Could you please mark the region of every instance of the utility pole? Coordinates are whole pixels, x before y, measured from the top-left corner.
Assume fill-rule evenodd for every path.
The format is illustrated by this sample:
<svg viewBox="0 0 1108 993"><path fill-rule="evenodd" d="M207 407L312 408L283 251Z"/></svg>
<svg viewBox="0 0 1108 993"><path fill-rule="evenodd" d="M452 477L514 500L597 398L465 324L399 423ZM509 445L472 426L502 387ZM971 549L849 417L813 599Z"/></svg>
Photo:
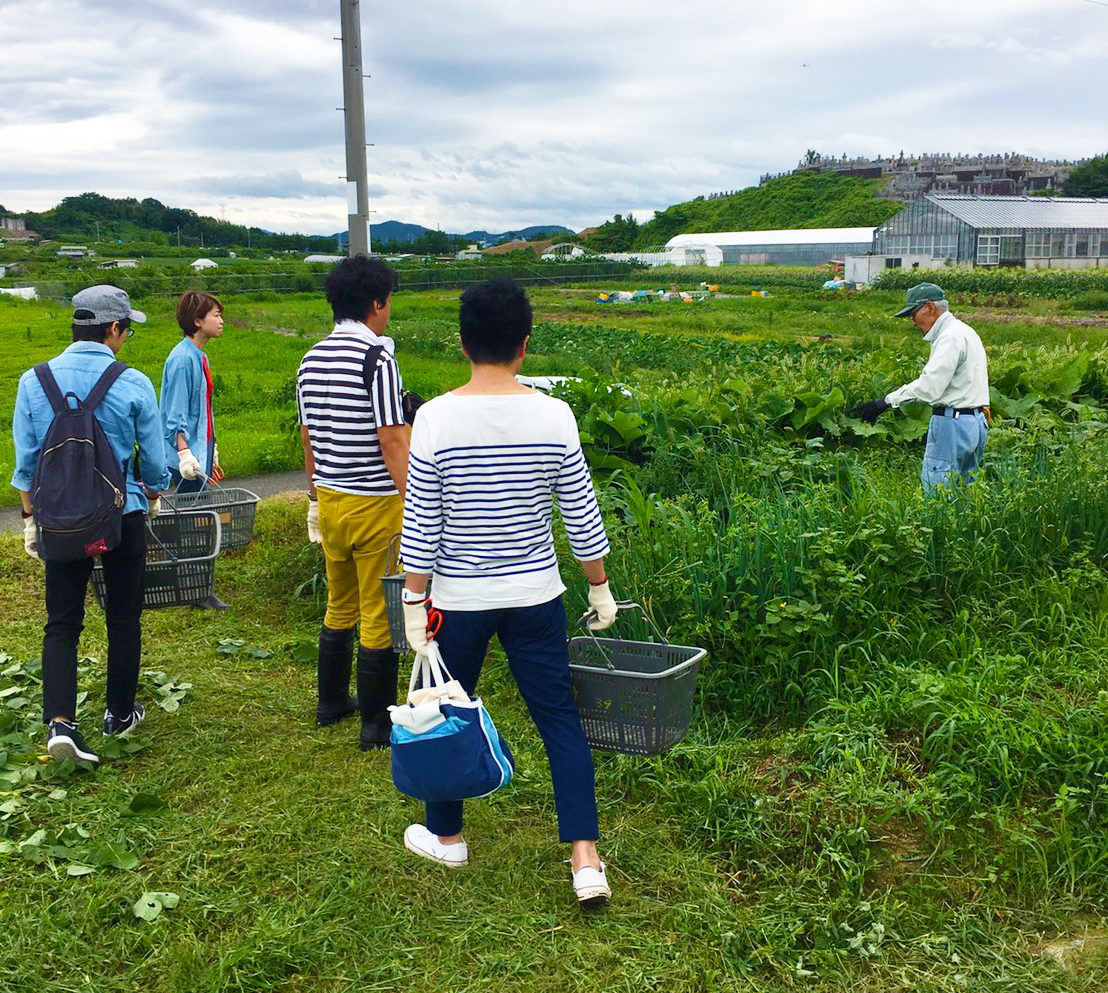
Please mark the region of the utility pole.
<svg viewBox="0 0 1108 993"><path fill-rule="evenodd" d="M361 46L360 35L360 0L340 0L342 38L343 76L348 214L348 255L352 256L369 253L368 228L368 196Z"/></svg>

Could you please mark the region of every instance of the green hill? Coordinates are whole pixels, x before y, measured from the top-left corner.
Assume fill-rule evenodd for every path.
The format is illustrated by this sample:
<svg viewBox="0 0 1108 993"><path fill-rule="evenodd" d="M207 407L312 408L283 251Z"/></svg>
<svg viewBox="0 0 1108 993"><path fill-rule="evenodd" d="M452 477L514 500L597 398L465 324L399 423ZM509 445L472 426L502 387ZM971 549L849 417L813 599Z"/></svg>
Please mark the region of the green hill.
<svg viewBox="0 0 1108 993"><path fill-rule="evenodd" d="M189 209L168 207L152 197L139 201L134 198L115 199L89 192L64 198L58 205L42 213L29 212L25 214L27 226L49 239L107 240L118 243L144 243L167 246L173 245L210 248L249 247L273 250L309 250L333 252L336 248L336 238L273 233L254 226L248 227L199 214Z"/></svg>
<svg viewBox="0 0 1108 993"><path fill-rule="evenodd" d="M664 244L673 236L683 233L837 227L876 226L901 209L901 203L875 197L882 181L867 180L830 173L803 172L785 176L722 198L708 200L702 197L656 212L653 220L639 226L631 247L640 250Z"/></svg>

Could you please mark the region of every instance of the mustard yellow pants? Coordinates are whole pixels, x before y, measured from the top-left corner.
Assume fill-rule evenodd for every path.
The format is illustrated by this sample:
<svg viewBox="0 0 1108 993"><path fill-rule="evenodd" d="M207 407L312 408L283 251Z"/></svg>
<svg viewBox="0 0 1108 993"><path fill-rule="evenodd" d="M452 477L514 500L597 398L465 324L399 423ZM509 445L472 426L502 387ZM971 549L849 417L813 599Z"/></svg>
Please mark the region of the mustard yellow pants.
<svg viewBox="0 0 1108 993"><path fill-rule="evenodd" d="M403 503L400 495L370 496L347 494L318 487L317 494L328 587L328 598L324 624L332 630L350 629L360 622L359 643L367 649L384 649L391 645L381 577L386 574L388 543L401 530Z"/></svg>

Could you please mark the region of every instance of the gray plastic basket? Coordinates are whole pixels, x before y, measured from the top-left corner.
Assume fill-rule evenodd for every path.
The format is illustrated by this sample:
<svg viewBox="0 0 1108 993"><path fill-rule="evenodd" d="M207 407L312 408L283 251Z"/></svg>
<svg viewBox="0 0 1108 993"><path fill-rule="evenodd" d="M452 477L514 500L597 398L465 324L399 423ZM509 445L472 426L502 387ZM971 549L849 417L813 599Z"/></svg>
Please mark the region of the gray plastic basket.
<svg viewBox="0 0 1108 993"><path fill-rule="evenodd" d="M569 639L570 673L579 712L587 740L593 749L645 756L662 755L683 737L689 727L699 665L706 654L706 649L667 643L639 603L618 602L620 610L638 608L658 638L656 643L597 637L591 634Z"/></svg>
<svg viewBox="0 0 1108 993"><path fill-rule="evenodd" d="M213 510L195 512L163 513L147 522L147 544L144 577L143 610L193 605L211 595L215 560L221 548L221 516ZM97 559L92 574L94 592L101 607L105 607L106 585L102 564Z"/></svg>
<svg viewBox="0 0 1108 993"><path fill-rule="evenodd" d="M222 488L213 482L213 487L199 492L163 495L162 502L170 512L213 511L219 515L222 528L222 550L246 546L252 540L259 496L248 489L237 487Z"/></svg>
<svg viewBox="0 0 1108 993"><path fill-rule="evenodd" d="M390 540L386 568L387 574L381 578L393 650L398 653L410 651L410 647L406 637L401 597L406 577L404 572L400 571L399 552L400 535L396 535ZM427 589L428 597L431 591L431 581L429 578Z"/></svg>

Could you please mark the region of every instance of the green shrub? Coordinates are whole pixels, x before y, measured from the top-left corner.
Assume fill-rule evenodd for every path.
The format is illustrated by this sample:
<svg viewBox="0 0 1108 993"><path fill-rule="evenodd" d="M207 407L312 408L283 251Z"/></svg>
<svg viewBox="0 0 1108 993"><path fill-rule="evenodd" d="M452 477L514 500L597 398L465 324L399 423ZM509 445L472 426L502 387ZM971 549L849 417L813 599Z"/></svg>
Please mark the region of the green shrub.
<svg viewBox="0 0 1108 993"><path fill-rule="evenodd" d="M1093 311L1108 311L1108 290L1090 290L1076 295L1069 300L1069 306L1075 309Z"/></svg>

